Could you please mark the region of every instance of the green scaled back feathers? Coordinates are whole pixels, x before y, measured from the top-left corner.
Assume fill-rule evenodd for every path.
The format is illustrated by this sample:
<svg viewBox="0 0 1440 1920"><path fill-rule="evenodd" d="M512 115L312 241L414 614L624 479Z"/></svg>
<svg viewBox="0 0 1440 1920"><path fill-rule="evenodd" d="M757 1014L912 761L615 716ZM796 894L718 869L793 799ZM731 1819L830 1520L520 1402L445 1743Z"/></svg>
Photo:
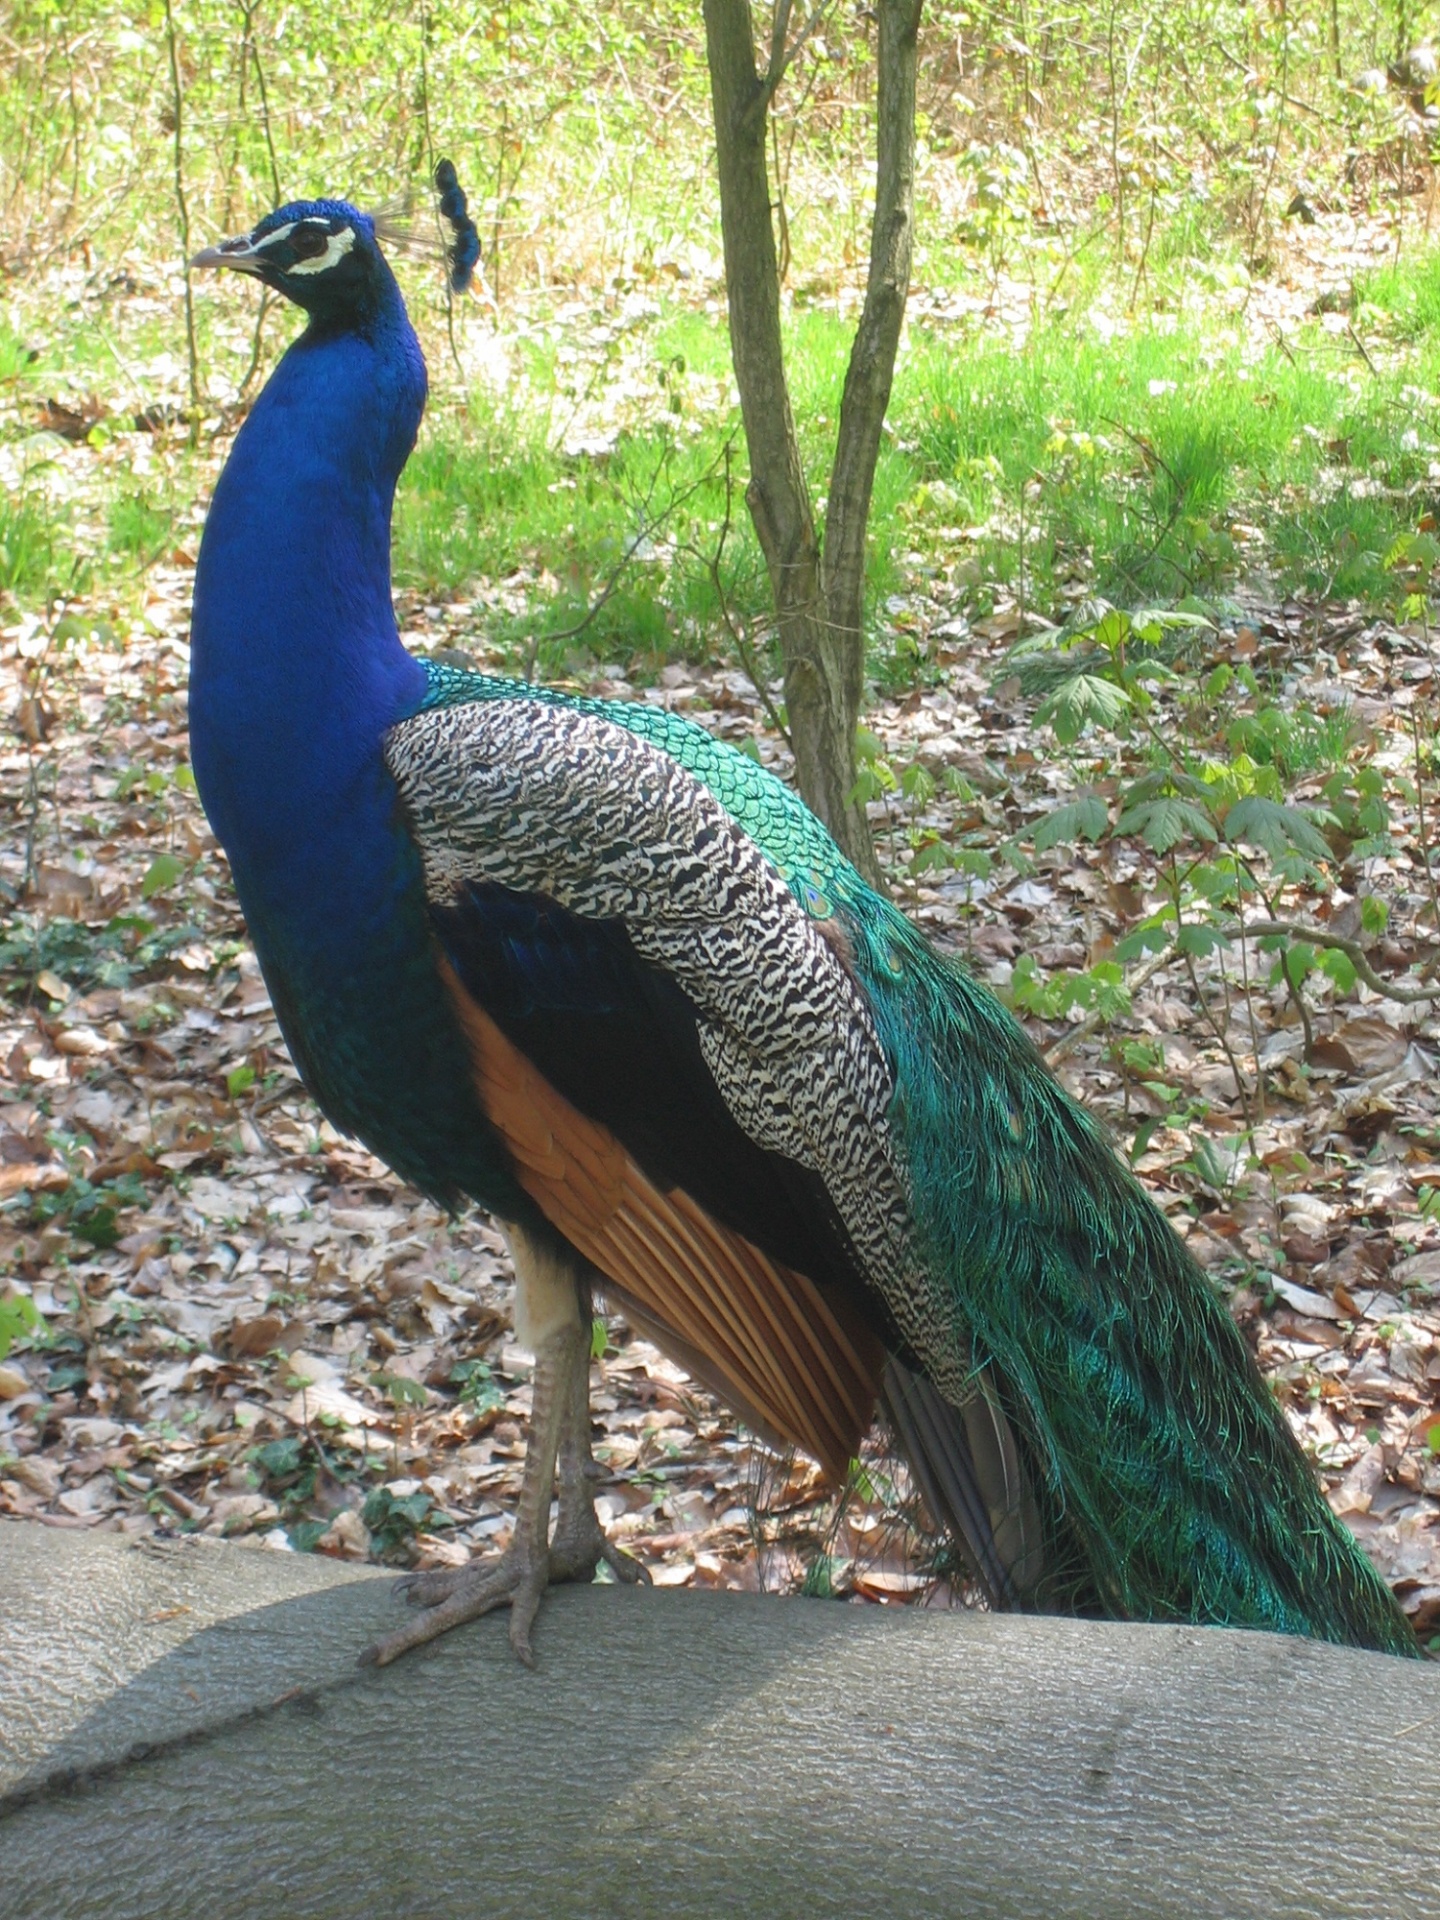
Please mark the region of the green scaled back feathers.
<svg viewBox="0 0 1440 1920"><path fill-rule="evenodd" d="M524 696L578 706L647 739L692 772L767 855L811 917L839 921L896 1079L891 1119L907 1174L924 1271L957 1334L968 1334L976 1363L993 1362L1007 1410L1027 1440L1047 1522L1053 1570L1042 1600L1062 1610L1259 1627L1411 1655L1419 1648L1387 1587L1325 1501L1216 1290L1114 1152L1096 1122L1063 1092L1009 1012L961 966L938 955L900 912L868 887L799 798L757 764L677 715L641 703L588 701L428 663L429 707Z"/></svg>

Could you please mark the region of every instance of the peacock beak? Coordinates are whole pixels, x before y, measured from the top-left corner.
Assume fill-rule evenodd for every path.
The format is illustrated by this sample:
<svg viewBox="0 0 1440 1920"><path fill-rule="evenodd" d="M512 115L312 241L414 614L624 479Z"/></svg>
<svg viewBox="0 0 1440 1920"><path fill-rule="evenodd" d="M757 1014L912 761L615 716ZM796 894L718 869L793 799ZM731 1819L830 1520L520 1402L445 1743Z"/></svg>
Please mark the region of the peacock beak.
<svg viewBox="0 0 1440 1920"><path fill-rule="evenodd" d="M191 269L206 268L229 268L249 273L259 273L264 263L262 248L256 245L251 235L246 234L231 238L204 249L193 256L189 263Z"/></svg>

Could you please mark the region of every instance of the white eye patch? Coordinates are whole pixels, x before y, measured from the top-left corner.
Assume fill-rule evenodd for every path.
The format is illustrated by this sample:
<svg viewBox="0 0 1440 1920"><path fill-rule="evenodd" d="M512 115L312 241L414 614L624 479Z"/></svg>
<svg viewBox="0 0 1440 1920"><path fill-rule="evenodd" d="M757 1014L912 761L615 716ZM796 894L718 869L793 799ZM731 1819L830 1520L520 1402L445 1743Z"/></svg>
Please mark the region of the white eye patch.
<svg viewBox="0 0 1440 1920"><path fill-rule="evenodd" d="M312 258L297 261L287 270L290 275L305 275L322 273L335 265L354 247L356 236L354 229L347 226L329 234L325 252Z"/></svg>

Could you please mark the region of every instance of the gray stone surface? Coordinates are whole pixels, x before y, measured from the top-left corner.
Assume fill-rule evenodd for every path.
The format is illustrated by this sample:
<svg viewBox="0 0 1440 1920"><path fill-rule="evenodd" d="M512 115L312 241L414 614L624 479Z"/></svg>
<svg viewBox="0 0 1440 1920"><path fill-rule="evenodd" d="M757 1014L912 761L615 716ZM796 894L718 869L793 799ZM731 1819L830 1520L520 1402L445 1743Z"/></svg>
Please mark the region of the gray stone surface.
<svg viewBox="0 0 1440 1920"><path fill-rule="evenodd" d="M1440 1670L1263 1635L879 1610L731 1595L594 1588L556 1592L540 1616L535 1673L512 1661L502 1615L473 1625L381 1672L355 1669L354 1655L394 1613L388 1581L321 1562L199 1541L140 1547L109 1537L0 1523L0 1916L5 1920L389 1920L389 1916L1002 1916L1425 1920L1440 1915Z"/></svg>

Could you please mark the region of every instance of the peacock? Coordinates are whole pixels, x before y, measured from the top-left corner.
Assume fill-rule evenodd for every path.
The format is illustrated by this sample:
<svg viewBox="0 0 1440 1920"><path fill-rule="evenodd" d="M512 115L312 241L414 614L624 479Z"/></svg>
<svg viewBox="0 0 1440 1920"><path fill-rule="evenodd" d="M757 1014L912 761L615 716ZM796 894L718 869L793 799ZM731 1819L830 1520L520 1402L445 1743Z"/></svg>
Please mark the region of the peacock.
<svg viewBox="0 0 1440 1920"><path fill-rule="evenodd" d="M932 1519L992 1606L1263 1628L1413 1656L1416 1641L1387 1587L1329 1508L1221 1299L1089 1115L1062 1090L1003 1004L864 881L797 796L757 763L661 707L568 695L414 656L400 642L390 592L391 505L426 406L427 370L375 220L343 199L288 204L193 262L254 276L308 317L240 429L215 489L197 562L189 718L195 779L234 882L288 1048L322 1112L439 1204L478 1203L503 1224L515 1259L517 1337L535 1353L533 1410L514 1534L503 1554L410 1581L417 1612L364 1656L380 1663L492 1608L509 1605L511 1646L528 1664L540 1598L551 1581L640 1576L596 1522L588 1397L590 1301L600 1294L764 1436L805 1451L840 1482L877 1415L887 1421ZM480 251L454 167L436 169L453 285L463 289Z"/></svg>

